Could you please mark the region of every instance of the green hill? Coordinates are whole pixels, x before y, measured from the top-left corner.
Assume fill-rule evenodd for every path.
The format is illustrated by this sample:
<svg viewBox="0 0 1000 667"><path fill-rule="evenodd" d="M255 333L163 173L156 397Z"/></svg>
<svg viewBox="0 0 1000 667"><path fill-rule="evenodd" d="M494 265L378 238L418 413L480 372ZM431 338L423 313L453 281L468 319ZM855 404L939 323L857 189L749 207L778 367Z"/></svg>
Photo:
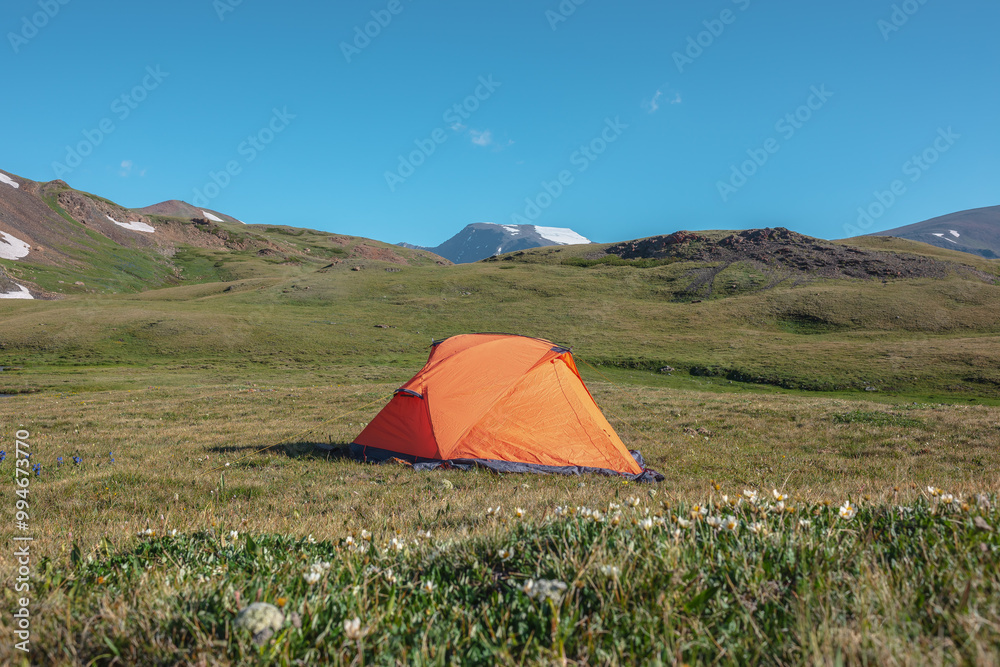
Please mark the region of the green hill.
<svg viewBox="0 0 1000 667"><path fill-rule="evenodd" d="M0 187L0 231L31 247L27 256L7 259L0 253L0 288L4 279L26 286L36 299L50 299L65 295L131 293L187 284L257 278L284 279L295 275L297 265L314 270L330 265L397 265L449 263L437 256L420 250L406 249L373 240L287 226L246 225L226 215L198 209L183 202L172 201L133 211L99 196L73 189L63 181L41 183L11 176L18 187Z"/></svg>
<svg viewBox="0 0 1000 667"><path fill-rule="evenodd" d="M27 387L102 386L110 381L105 373L65 376L71 369L125 367L156 373L180 366L201 366L236 378L300 371L313 378L332 379L357 373L404 379L422 364L430 339L471 331L507 331L548 338L573 347L581 359L610 368L637 369L651 382L709 381L722 386L745 383L801 390L1000 398L1000 291L996 278L1000 263L907 242L869 237L847 245L808 241L895 257L920 256L930 262L927 276L864 278L825 275L747 260L717 261L679 257L623 259L607 252L615 244L540 248L463 266L441 266L419 252L391 247L390 253L414 253L408 264L386 260L381 244L305 230L276 227L247 232L282 244L279 258L253 250L182 248L173 259L185 278L176 286L127 295L86 294L45 302L0 303L4 324L0 364L24 369L0 375L0 391ZM667 365L677 370L670 375L656 372Z"/></svg>

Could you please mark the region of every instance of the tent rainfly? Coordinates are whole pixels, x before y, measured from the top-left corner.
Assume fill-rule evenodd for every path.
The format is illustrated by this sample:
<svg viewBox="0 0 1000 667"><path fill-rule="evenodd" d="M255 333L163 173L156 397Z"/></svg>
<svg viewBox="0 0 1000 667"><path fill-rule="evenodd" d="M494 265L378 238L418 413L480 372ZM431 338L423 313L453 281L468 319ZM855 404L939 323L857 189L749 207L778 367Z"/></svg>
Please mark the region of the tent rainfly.
<svg viewBox="0 0 1000 667"><path fill-rule="evenodd" d="M377 462L402 460L419 469L484 467L495 471L572 474L593 473L626 477L638 481L662 481L663 475L645 468L641 453L628 451L600 410L581 379L570 350L541 339L505 334L464 334L433 343L427 364L410 380L396 391L392 399L353 441L350 451L361 460Z"/></svg>

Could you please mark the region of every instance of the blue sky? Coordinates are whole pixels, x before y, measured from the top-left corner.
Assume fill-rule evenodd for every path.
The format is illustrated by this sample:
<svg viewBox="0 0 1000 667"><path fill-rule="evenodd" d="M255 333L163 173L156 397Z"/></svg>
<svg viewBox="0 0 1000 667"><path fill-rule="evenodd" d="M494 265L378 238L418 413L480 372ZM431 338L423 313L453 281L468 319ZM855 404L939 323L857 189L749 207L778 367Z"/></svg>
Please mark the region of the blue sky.
<svg viewBox="0 0 1000 667"><path fill-rule="evenodd" d="M58 178L133 208L169 199L194 200L248 222L291 225L435 246L471 222L524 222L570 228L597 241L621 240L686 229L782 226L828 239L891 228L962 209L1000 204L1000 132L995 116L1000 104L999 4L991 0L788 2L729 0L678 3L597 0L461 2L457 0L369 0L353 2L190 0L156 3L116 0L6 0L0 19L5 37L0 53L6 84L0 168L39 181Z"/></svg>

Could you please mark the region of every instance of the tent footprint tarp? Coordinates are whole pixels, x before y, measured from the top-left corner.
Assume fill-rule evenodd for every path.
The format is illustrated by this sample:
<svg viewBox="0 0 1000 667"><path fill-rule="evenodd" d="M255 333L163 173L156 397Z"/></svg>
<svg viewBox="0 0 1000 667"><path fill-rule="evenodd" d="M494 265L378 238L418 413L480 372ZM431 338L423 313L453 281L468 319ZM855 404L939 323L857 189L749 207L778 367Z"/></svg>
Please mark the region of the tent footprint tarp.
<svg viewBox="0 0 1000 667"><path fill-rule="evenodd" d="M351 444L352 453L363 460L380 462L398 458L421 468L482 466L496 471L577 474L585 472L625 476L638 481L660 481L663 476L644 468L642 456L628 450L605 418L582 381L570 351L545 340L506 334L464 334L436 342L423 369L396 391L392 399Z"/></svg>

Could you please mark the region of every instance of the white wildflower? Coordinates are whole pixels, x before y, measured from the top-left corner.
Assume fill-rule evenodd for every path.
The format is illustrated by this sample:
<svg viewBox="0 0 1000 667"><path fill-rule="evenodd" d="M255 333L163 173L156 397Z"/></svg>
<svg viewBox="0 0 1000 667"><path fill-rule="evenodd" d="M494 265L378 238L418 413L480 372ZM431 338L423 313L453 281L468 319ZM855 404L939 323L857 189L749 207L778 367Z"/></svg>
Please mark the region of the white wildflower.
<svg viewBox="0 0 1000 667"><path fill-rule="evenodd" d="M245 629L250 632L256 643L262 644L272 637L280 629L284 622L284 616L278 608L268 603L256 602L242 609L237 615L234 623L235 627Z"/></svg>
<svg viewBox="0 0 1000 667"><path fill-rule="evenodd" d="M311 569L302 575L304 579L310 585L314 584L319 581L321 574L313 569Z"/></svg>
<svg viewBox="0 0 1000 667"><path fill-rule="evenodd" d="M555 580L535 580L529 579L521 589L529 598L542 600L549 599L556 603L560 601L564 593L568 587L564 582Z"/></svg>
<svg viewBox="0 0 1000 667"><path fill-rule="evenodd" d="M646 531L651 531L654 525L654 521L650 518L646 518L639 521L639 527Z"/></svg>
<svg viewBox="0 0 1000 667"><path fill-rule="evenodd" d="M776 489L773 489L772 493L776 501L781 502L785 501L787 499L787 495L780 492Z"/></svg>
<svg viewBox="0 0 1000 667"><path fill-rule="evenodd" d="M739 522L734 516L730 515L723 520L722 525L726 530L730 531L734 531L738 528Z"/></svg>
<svg viewBox="0 0 1000 667"><path fill-rule="evenodd" d="M518 518L522 518L524 516L525 512L523 508L517 507L514 512L516 517Z"/></svg>
<svg viewBox="0 0 1000 667"><path fill-rule="evenodd" d="M707 517L706 522L708 525L717 530L721 528L722 524L722 520L715 516Z"/></svg>
<svg viewBox="0 0 1000 667"><path fill-rule="evenodd" d="M611 565L604 565L600 567L600 572L606 576L617 578L620 574L620 570L617 566Z"/></svg>
<svg viewBox="0 0 1000 667"><path fill-rule="evenodd" d="M343 625L345 634L348 639L355 641L360 640L365 634L361 628L361 620L356 616L353 620L344 620Z"/></svg>
<svg viewBox="0 0 1000 667"><path fill-rule="evenodd" d="M425 581L421 586L422 590L427 593L433 593L437 586L433 581Z"/></svg>
<svg viewBox="0 0 1000 667"><path fill-rule="evenodd" d="M854 506L848 499L839 509L839 515L846 520L849 520L853 519L857 512L856 506Z"/></svg>
<svg viewBox="0 0 1000 667"><path fill-rule="evenodd" d="M502 561L506 561L513 557L514 552L513 548L503 548L497 551L497 555Z"/></svg>

